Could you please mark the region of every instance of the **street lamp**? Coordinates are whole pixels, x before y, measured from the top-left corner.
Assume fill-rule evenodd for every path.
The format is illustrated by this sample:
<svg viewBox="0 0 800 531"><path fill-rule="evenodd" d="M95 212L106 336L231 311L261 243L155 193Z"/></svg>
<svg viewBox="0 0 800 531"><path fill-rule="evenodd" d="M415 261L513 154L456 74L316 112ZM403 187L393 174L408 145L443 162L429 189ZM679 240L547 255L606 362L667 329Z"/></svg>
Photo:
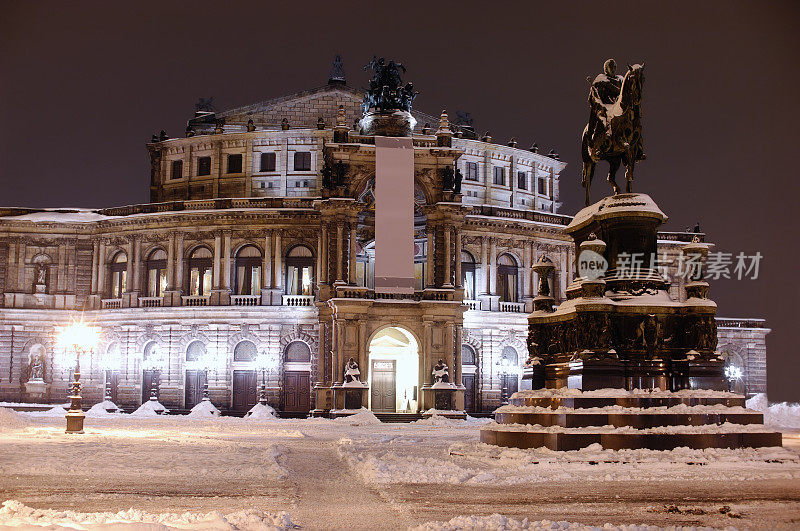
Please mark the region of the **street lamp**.
<svg viewBox="0 0 800 531"><path fill-rule="evenodd" d="M99 341L99 333L97 329L86 324L81 317L81 321L74 321L59 332L58 337L58 343L65 351L74 350L76 355L76 360L74 374L74 380L71 384L70 408L66 414L66 434L82 434L85 415L82 410L81 402L80 365L80 354L91 353Z"/></svg>
<svg viewBox="0 0 800 531"><path fill-rule="evenodd" d="M269 370L270 372L274 364L272 357L267 355L264 351L257 355L254 361L256 367L261 370L262 380L262 384L260 390L259 403L263 405L267 405L266 388L266 371Z"/></svg>

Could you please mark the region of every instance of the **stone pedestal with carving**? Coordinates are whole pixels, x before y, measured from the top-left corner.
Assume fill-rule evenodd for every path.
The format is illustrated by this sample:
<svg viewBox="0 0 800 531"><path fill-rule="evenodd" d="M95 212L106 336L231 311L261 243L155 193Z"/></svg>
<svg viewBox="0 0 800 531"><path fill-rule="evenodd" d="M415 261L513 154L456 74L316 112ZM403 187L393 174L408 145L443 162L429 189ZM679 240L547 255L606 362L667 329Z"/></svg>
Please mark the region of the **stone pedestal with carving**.
<svg viewBox="0 0 800 531"><path fill-rule="evenodd" d="M40 378L34 378L24 383L24 387L27 401L36 402L42 402L47 400L48 396L49 384Z"/></svg>

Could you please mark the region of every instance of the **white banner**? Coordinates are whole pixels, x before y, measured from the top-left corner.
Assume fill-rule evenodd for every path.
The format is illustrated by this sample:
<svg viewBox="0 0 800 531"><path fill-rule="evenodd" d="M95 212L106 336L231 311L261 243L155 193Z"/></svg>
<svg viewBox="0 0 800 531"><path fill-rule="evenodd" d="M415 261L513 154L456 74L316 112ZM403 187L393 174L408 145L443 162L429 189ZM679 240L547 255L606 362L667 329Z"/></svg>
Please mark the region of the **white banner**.
<svg viewBox="0 0 800 531"><path fill-rule="evenodd" d="M409 294L414 292L414 154L412 138L379 137L375 136L376 151L375 208L375 262L374 287L376 292Z"/></svg>

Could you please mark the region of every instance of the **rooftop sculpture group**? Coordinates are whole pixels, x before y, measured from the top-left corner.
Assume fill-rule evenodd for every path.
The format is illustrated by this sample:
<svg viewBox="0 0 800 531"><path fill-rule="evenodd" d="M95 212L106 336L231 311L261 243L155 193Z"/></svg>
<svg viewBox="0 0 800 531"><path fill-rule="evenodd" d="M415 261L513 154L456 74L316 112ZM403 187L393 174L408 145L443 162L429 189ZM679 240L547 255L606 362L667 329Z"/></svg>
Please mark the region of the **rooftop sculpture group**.
<svg viewBox="0 0 800 531"><path fill-rule="evenodd" d="M387 63L384 58L375 57L365 66L363 70L372 69L373 77L370 82L362 104L362 109L365 114L373 109L383 112L389 112L397 110L410 112L412 103L418 93L410 82L403 86L400 70L405 73L406 69L402 63L391 60Z"/></svg>

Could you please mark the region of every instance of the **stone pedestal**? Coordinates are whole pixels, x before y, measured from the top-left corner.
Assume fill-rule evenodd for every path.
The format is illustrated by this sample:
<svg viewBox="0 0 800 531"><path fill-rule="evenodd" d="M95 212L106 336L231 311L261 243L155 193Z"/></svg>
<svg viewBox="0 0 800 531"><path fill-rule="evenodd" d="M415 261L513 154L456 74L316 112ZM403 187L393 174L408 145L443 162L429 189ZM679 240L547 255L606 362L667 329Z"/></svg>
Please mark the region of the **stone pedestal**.
<svg viewBox="0 0 800 531"><path fill-rule="evenodd" d="M48 396L49 384L40 378L30 380L24 384L25 391L27 400L33 402L43 402L47 400Z"/></svg>
<svg viewBox="0 0 800 531"><path fill-rule="evenodd" d="M423 416L430 416L434 413L426 413L430 410L436 410L435 414L452 418L465 418L464 405L464 390L463 386L457 386L452 383L438 382L429 386L423 386L421 391L422 399L422 406L421 408Z"/></svg>
<svg viewBox="0 0 800 531"><path fill-rule="evenodd" d="M335 416L341 416L344 414L352 414L352 411L368 407L368 385L363 382L357 381L341 384L337 384L332 387L333 397L333 405L331 414Z"/></svg>

